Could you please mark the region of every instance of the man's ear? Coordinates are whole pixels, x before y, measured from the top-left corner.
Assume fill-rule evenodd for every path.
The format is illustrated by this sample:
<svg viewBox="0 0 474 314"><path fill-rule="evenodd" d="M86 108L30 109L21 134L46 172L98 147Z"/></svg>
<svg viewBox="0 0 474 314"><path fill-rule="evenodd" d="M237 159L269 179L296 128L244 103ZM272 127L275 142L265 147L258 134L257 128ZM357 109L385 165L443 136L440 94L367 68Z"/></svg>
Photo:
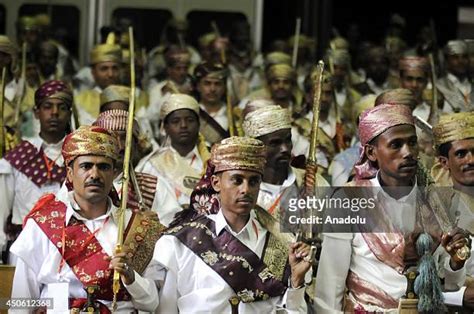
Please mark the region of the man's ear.
<svg viewBox="0 0 474 314"><path fill-rule="evenodd" d="M73 179L72 181L73 177L73 168L74 162L72 163L68 166L66 166L67 175L67 179L72 185Z"/></svg>
<svg viewBox="0 0 474 314"><path fill-rule="evenodd" d="M438 156L438 160L441 165L442 165L443 169L450 171L448 170L450 170L448 162L449 161L447 157L443 156Z"/></svg>
<svg viewBox="0 0 474 314"><path fill-rule="evenodd" d="M220 192L221 176L217 175L212 175L211 180L211 184L213 188L216 192Z"/></svg>
<svg viewBox="0 0 474 314"><path fill-rule="evenodd" d="M375 146L370 144L366 144L365 147L365 154L366 156L370 161L375 162L377 161L377 157L376 148Z"/></svg>

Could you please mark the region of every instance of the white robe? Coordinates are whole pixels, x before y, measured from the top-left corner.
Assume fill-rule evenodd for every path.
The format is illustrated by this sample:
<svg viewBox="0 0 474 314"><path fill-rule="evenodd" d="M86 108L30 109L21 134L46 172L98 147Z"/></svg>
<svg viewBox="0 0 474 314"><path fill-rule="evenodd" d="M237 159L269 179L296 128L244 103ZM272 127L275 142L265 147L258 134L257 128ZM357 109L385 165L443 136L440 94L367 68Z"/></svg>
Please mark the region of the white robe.
<svg viewBox="0 0 474 314"><path fill-rule="evenodd" d="M234 290L213 270L199 257L174 236L164 234L157 243L155 250L154 259L167 268L166 279L160 293L160 304L158 308L158 313L231 313L229 298L235 296ZM275 313L277 309L281 309L286 306L286 313L306 313L307 311L304 299L304 288L296 289L289 288L283 296L278 298L274 297L264 301L245 303L239 302L239 313ZM217 235L225 228L260 257L264 249L267 230L262 227L255 217L253 210L247 224L239 233L235 233L228 225L221 211L215 215L207 216L214 221Z"/></svg>
<svg viewBox="0 0 474 314"><path fill-rule="evenodd" d="M63 289L68 289L68 298L83 298L87 296L82 284L66 263L58 274L59 265L62 259L60 252L57 248L40 228L34 220L29 219L21 234L12 246L10 252L16 256L17 262L12 291L12 298L28 298L32 299L47 298L53 298L54 294L59 292L49 288L49 284L60 283L67 283ZM130 313L135 308L145 311L153 311L158 304L157 284L164 279L163 269L152 260L144 271L143 277L135 272L135 281L130 285L124 285L133 298L131 302L117 302L118 307L117 312L122 313ZM66 204L66 224L72 216L84 223L91 233L100 228L100 230L94 235L108 256L112 256L116 245L118 227L117 222L118 217L114 216L117 208L110 204L107 213L94 219L85 219L73 208L79 208L74 200L73 193L64 191L56 195L56 200ZM125 223L128 223L131 216L131 211L126 211ZM111 301L100 301L104 304L111 308ZM56 308L55 313L69 313L69 311L60 311ZM30 310L19 310L18 313L28 313ZM106 222L106 217L110 217Z"/></svg>
<svg viewBox="0 0 474 314"><path fill-rule="evenodd" d="M0 231L0 249L6 242L6 240L3 227L8 216L12 211L12 223L21 225L25 216L26 216L37 201L44 193L56 193L60 188L60 184L55 182L39 187L35 184L24 174L16 169L5 159L0 159L0 224L2 227ZM38 150L42 148L47 157L51 160L55 162L57 166L63 166L63 159L61 151L63 140L55 144L49 144L45 142L38 135L37 137L25 139L33 145Z"/></svg>

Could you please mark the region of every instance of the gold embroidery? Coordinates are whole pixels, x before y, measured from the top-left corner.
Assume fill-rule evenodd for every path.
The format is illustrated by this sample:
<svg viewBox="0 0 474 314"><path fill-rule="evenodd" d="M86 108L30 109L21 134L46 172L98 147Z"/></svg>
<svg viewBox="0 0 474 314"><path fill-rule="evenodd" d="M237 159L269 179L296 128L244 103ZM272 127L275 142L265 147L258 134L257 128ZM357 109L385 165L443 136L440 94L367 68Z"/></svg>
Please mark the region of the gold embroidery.
<svg viewBox="0 0 474 314"><path fill-rule="evenodd" d="M268 266L268 270L273 274L274 274L275 278L281 281L283 280L284 273L286 264L288 259L288 254L287 249L283 243L279 241L276 237L270 234L263 258L264 263Z"/></svg>

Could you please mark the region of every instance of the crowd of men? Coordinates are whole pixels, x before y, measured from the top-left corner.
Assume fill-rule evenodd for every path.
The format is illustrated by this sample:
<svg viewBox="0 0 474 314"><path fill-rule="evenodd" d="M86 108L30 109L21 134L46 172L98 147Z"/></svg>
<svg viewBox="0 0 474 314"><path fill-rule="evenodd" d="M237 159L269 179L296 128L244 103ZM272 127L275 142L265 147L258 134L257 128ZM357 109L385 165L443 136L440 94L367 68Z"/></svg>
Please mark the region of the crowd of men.
<svg viewBox="0 0 474 314"><path fill-rule="evenodd" d="M354 42L339 36L332 38L322 58L326 66L322 73L315 66L314 39L303 35L273 42L264 54L252 49L249 24L243 21L233 24L229 34L203 33L196 48L186 42L186 22L171 19L160 44L145 55L139 44L131 48L128 30L116 28L91 50L88 64L81 69L62 43L50 38L51 24L46 15L20 17L16 40L0 34L0 68L5 69L0 166L0 242L3 263L15 266L11 298L54 299L54 311L135 312L182 313L272 313L401 312L416 308L419 312L474 311L474 262L470 256L474 222L474 40L450 40L439 50L432 39L422 37L410 48L403 38L404 19L394 19L388 35L380 43ZM339 233L336 225L301 233L300 225L286 230L290 202L307 197L321 197L323 187L332 191L330 197L337 197L339 188L357 188L376 202L378 212L370 216L377 226L370 230L358 225ZM130 90L130 50L135 51L135 91ZM130 95L136 95L133 128L128 130ZM125 161L127 130L132 132L130 166ZM113 273L120 274L118 293L114 288ZM123 195L127 195L126 211L120 210Z"/></svg>

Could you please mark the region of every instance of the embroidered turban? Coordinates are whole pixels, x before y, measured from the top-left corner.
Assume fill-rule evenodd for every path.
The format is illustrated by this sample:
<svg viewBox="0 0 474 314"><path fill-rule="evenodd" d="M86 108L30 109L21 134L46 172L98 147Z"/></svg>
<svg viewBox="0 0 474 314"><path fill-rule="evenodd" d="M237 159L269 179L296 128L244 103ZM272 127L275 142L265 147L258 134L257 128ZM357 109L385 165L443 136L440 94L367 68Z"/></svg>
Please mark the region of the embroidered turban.
<svg viewBox="0 0 474 314"><path fill-rule="evenodd" d="M396 126L405 124L414 126L414 120L410 108L405 105L383 104L367 110L362 113L359 120L359 136L361 143L362 149L359 160L355 165L357 179L366 179L375 176L377 170L373 166L367 158L365 152L365 145L371 142L375 138L390 128Z"/></svg>
<svg viewBox="0 0 474 314"><path fill-rule="evenodd" d="M111 102L118 101L123 102L129 104L130 89L129 87L120 85L111 85L109 86L103 90L100 96L100 105L101 107L106 104Z"/></svg>
<svg viewBox="0 0 474 314"><path fill-rule="evenodd" d="M201 36L198 38L198 42L200 46L205 47L209 46L217 37L216 33L214 32L209 32L211 33L206 33Z"/></svg>
<svg viewBox="0 0 474 314"><path fill-rule="evenodd" d="M99 114L98 118L94 121L92 125L105 129L109 131L126 131L128 123L128 111L117 109L108 110L103 112ZM133 135L138 139L140 135L140 131L139 126L136 120L134 120L133 125Z"/></svg>
<svg viewBox="0 0 474 314"><path fill-rule="evenodd" d="M438 149L440 145L454 141L461 140L469 138L474 138L474 112L463 112L461 113L455 113L447 115L442 115L439 120L438 124L433 127L434 143Z"/></svg>
<svg viewBox="0 0 474 314"><path fill-rule="evenodd" d="M375 106L378 106L382 104L403 105L408 106L412 111L417 107L417 102L413 94L410 90L401 88L396 88L398 89L393 89L385 91L376 98L375 102Z"/></svg>
<svg viewBox="0 0 474 314"><path fill-rule="evenodd" d="M330 41L330 48L333 50L340 49L344 50L348 50L350 47L349 42L344 38L339 36L337 37L336 37Z"/></svg>
<svg viewBox="0 0 474 314"><path fill-rule="evenodd" d="M119 145L115 136L109 131L103 128L95 126L81 126L80 128L66 136L62 148L62 154L66 165L68 165L77 157L85 155L92 155L108 157L115 161L119 160Z"/></svg>
<svg viewBox="0 0 474 314"><path fill-rule="evenodd" d="M265 159L265 145L259 140L248 137L242 137L232 136L234 137L226 138L219 143L214 145L211 150L211 162L215 167L215 173L230 170L251 170L263 174L263 171L266 160Z"/></svg>
<svg viewBox="0 0 474 314"><path fill-rule="evenodd" d="M188 109L194 111L199 117L199 105L197 101L192 97L188 95L184 94L171 94L164 102L161 108L160 118L164 119L171 113L177 110L184 109Z"/></svg>
<svg viewBox="0 0 474 314"><path fill-rule="evenodd" d="M167 47L164 52L164 58L167 66L174 66L179 64L188 65L190 64L191 57L189 52L186 48L182 48L178 46L174 45L170 45L172 46Z"/></svg>
<svg viewBox="0 0 474 314"><path fill-rule="evenodd" d="M254 138L275 132L282 129L291 129L291 116L289 110L276 105L269 105L250 112L245 116L242 127L246 136ZM252 106L252 101L248 105Z"/></svg>
<svg viewBox="0 0 474 314"><path fill-rule="evenodd" d="M296 81L296 72L293 68L292 66L285 64L274 64L269 67L266 72L267 79L270 81L277 78L285 78L289 79L293 81Z"/></svg>
<svg viewBox="0 0 474 314"><path fill-rule="evenodd" d="M406 56L399 59L399 70L401 71L416 70L421 70L425 72L425 73L429 73L430 71L430 65L428 60L426 57L410 56Z"/></svg>
<svg viewBox="0 0 474 314"><path fill-rule="evenodd" d="M445 54L448 55L460 55L467 54L467 45L465 41L461 40L450 40L446 45L444 49Z"/></svg>
<svg viewBox="0 0 474 314"><path fill-rule="evenodd" d="M21 16L18 20L17 24L20 30L37 30L39 27L38 20L35 18L31 16Z"/></svg>
<svg viewBox="0 0 474 314"><path fill-rule="evenodd" d="M73 100L73 94L70 88L65 82L57 80L51 80L44 83L36 90L35 95L35 106L38 107L47 99L51 99L53 98L60 99L66 103L70 108Z"/></svg>

